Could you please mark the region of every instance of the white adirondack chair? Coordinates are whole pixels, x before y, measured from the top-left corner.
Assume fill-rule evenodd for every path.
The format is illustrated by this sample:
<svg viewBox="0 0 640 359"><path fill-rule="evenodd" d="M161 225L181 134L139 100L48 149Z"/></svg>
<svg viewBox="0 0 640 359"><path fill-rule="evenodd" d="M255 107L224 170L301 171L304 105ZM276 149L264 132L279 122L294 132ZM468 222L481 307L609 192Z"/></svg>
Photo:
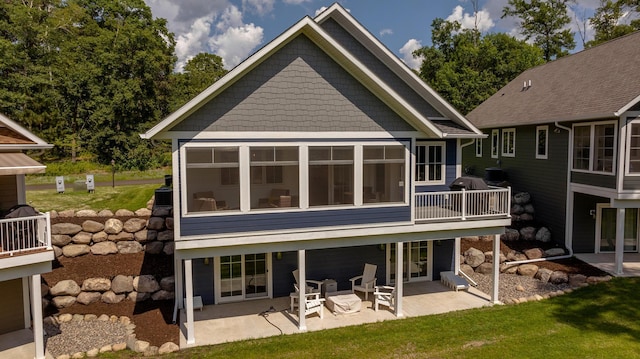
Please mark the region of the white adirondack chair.
<svg viewBox="0 0 640 359"><path fill-rule="evenodd" d="M375 291L376 281L376 274L377 266L373 264L366 263L363 271L363 275L357 276L350 279L352 286L352 292L359 291L365 293L365 300L368 300L368 294L369 292L373 293Z"/></svg>
<svg viewBox="0 0 640 359"><path fill-rule="evenodd" d="M387 286L375 286L374 297L374 310L378 312L379 305L383 305L388 307L390 309L395 306L395 302L396 292L395 287Z"/></svg>

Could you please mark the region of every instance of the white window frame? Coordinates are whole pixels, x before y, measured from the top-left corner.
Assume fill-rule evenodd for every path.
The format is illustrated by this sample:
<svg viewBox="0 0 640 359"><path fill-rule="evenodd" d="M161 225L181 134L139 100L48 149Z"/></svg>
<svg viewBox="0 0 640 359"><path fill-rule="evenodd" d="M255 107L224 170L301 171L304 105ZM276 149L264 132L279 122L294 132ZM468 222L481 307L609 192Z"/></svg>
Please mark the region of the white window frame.
<svg viewBox="0 0 640 359"><path fill-rule="evenodd" d="M241 273L243 292L242 296L237 296L223 297L221 291L221 285L222 281L220 267L221 261L220 257L214 257L213 263L215 275L214 286L214 295L216 303L226 303L242 301L266 299L273 298L272 252L265 252L256 254L265 254L266 264L266 269L267 291L265 296L248 297L246 291L247 284L246 281L246 254L241 254Z"/></svg>
<svg viewBox="0 0 640 359"><path fill-rule="evenodd" d="M495 158L494 159L498 158L499 154L499 148L500 144L499 137L499 131L498 129L494 129L491 133L491 158Z"/></svg>
<svg viewBox="0 0 640 359"><path fill-rule="evenodd" d="M535 153L535 158L538 159L548 159L548 154L549 132L548 125L543 125L545 126L537 126L536 129ZM541 131L545 133L544 152L545 153L541 154L538 152L540 141L540 135Z"/></svg>
<svg viewBox="0 0 640 359"><path fill-rule="evenodd" d="M482 157L483 153L483 139L481 138L477 138L475 141L475 156L478 157Z"/></svg>
<svg viewBox="0 0 640 359"><path fill-rule="evenodd" d="M421 181L414 179L416 185L441 185L446 183L446 142L440 141L416 141L416 167L418 166L417 159L418 147L424 146L441 147L442 151L441 168L442 178L438 180L431 181L427 180ZM425 165L425 179L429 177L428 167L428 163L425 162L424 167ZM428 153L426 153L427 160L428 158Z"/></svg>
<svg viewBox="0 0 640 359"><path fill-rule="evenodd" d="M501 155L504 157L516 157L516 128L506 128L502 130L502 141L500 142L501 146ZM511 138L512 140L512 146L511 151L505 151L505 148L508 143Z"/></svg>
<svg viewBox="0 0 640 359"><path fill-rule="evenodd" d="M630 164L631 156L630 152L631 148L631 139L632 135L631 126L636 125L640 126L640 117L637 117L627 122L626 141L625 158L626 158L624 166L625 168L625 176L640 176L640 171L636 172L630 172Z"/></svg>
<svg viewBox="0 0 640 359"><path fill-rule="evenodd" d="M599 174L615 176L617 163L618 141L618 126L616 121L603 121L599 122L595 122L574 124L572 128L570 152L571 160L571 171L578 172ZM614 131L613 138L614 136L613 152L612 165L612 169L610 172L604 171L598 171L594 170L595 162L595 127L600 125L613 125ZM575 145L573 140L576 127L590 127L589 168L588 170L574 168L574 147Z"/></svg>
<svg viewBox="0 0 640 359"><path fill-rule="evenodd" d="M411 182L411 159L410 142L406 140L395 140L389 141L382 140L378 141L342 141L305 143L299 142L186 142L180 144L179 152L180 160L180 187L185 188L187 175L186 154L186 149L190 147L239 147L240 199L240 209L223 211L207 212L187 212L187 190L180 191L181 217L207 217L256 213L278 213L298 211L330 210L334 209L376 207L382 205L386 207L403 206L409 204L411 186L406 184ZM250 210L250 160L249 149L256 146L261 147L278 146L287 147L299 147L299 187L300 207L291 207L291 209L281 209L270 210L266 209ZM319 206L309 207L308 203L309 189L308 183L309 177L308 167L309 163L308 151L310 146L354 146L354 204ZM362 197L363 155L363 146L374 146L377 145L401 145L405 147L405 166L404 201L398 202L363 203Z"/></svg>

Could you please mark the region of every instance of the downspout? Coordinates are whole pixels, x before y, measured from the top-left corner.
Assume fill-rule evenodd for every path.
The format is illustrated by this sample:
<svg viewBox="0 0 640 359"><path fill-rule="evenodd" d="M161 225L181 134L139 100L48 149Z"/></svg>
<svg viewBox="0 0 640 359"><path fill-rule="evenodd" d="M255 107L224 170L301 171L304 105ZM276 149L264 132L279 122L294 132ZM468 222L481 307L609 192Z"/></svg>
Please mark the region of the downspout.
<svg viewBox="0 0 640 359"><path fill-rule="evenodd" d="M567 157L566 186L566 196L565 203L566 207L565 212L565 226L569 220L569 218L571 213L569 203L574 203L570 201L571 195L570 187L571 173L571 164L570 147L571 141L568 141L567 147ZM567 258L573 257L572 239L571 241L572 231L572 220L569 225L566 226L565 233L565 246L568 250L569 253ZM571 139L571 128L564 126L560 125L556 120L554 124L559 129L566 130L569 134L569 139ZM572 244L568 245L569 241ZM563 258L555 258L558 259L565 259Z"/></svg>

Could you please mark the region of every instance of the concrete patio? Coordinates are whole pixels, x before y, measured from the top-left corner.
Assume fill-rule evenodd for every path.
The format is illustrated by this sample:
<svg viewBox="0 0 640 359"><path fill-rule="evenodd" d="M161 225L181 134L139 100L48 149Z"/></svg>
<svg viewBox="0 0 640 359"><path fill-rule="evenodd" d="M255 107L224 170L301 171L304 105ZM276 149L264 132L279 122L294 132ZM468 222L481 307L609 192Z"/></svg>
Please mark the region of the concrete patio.
<svg viewBox="0 0 640 359"><path fill-rule="evenodd" d="M616 277L640 277L640 253L625 253L623 259L623 274L619 275L615 273L615 253L584 253L580 254L575 254L575 257Z"/></svg>
<svg viewBox="0 0 640 359"><path fill-rule="evenodd" d="M289 296L279 298L255 300L233 303L204 306L203 311L194 311L195 323L195 346L218 344L232 341L299 333L297 312L289 313ZM403 317L415 317L481 307L491 305L490 296L471 287L468 292L464 291L454 292L437 281L404 284L403 309ZM325 308L323 320L317 314L309 315L306 319L307 331L313 331L398 319L388 308L382 306L378 312L372 309L371 295L368 302L363 300L361 312L343 315L335 315ZM181 329L180 348L187 348L184 323L186 315L183 309L181 313ZM275 310L269 311L272 306Z"/></svg>

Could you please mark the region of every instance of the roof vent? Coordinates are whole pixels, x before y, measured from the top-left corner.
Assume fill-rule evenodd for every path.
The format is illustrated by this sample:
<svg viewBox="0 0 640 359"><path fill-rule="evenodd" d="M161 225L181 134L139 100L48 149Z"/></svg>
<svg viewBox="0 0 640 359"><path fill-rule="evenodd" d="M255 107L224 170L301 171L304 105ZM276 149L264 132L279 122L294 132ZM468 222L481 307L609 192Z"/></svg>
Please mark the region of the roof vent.
<svg viewBox="0 0 640 359"><path fill-rule="evenodd" d="M523 86L522 91L525 91L529 89L532 85L532 81L530 80L523 82Z"/></svg>

